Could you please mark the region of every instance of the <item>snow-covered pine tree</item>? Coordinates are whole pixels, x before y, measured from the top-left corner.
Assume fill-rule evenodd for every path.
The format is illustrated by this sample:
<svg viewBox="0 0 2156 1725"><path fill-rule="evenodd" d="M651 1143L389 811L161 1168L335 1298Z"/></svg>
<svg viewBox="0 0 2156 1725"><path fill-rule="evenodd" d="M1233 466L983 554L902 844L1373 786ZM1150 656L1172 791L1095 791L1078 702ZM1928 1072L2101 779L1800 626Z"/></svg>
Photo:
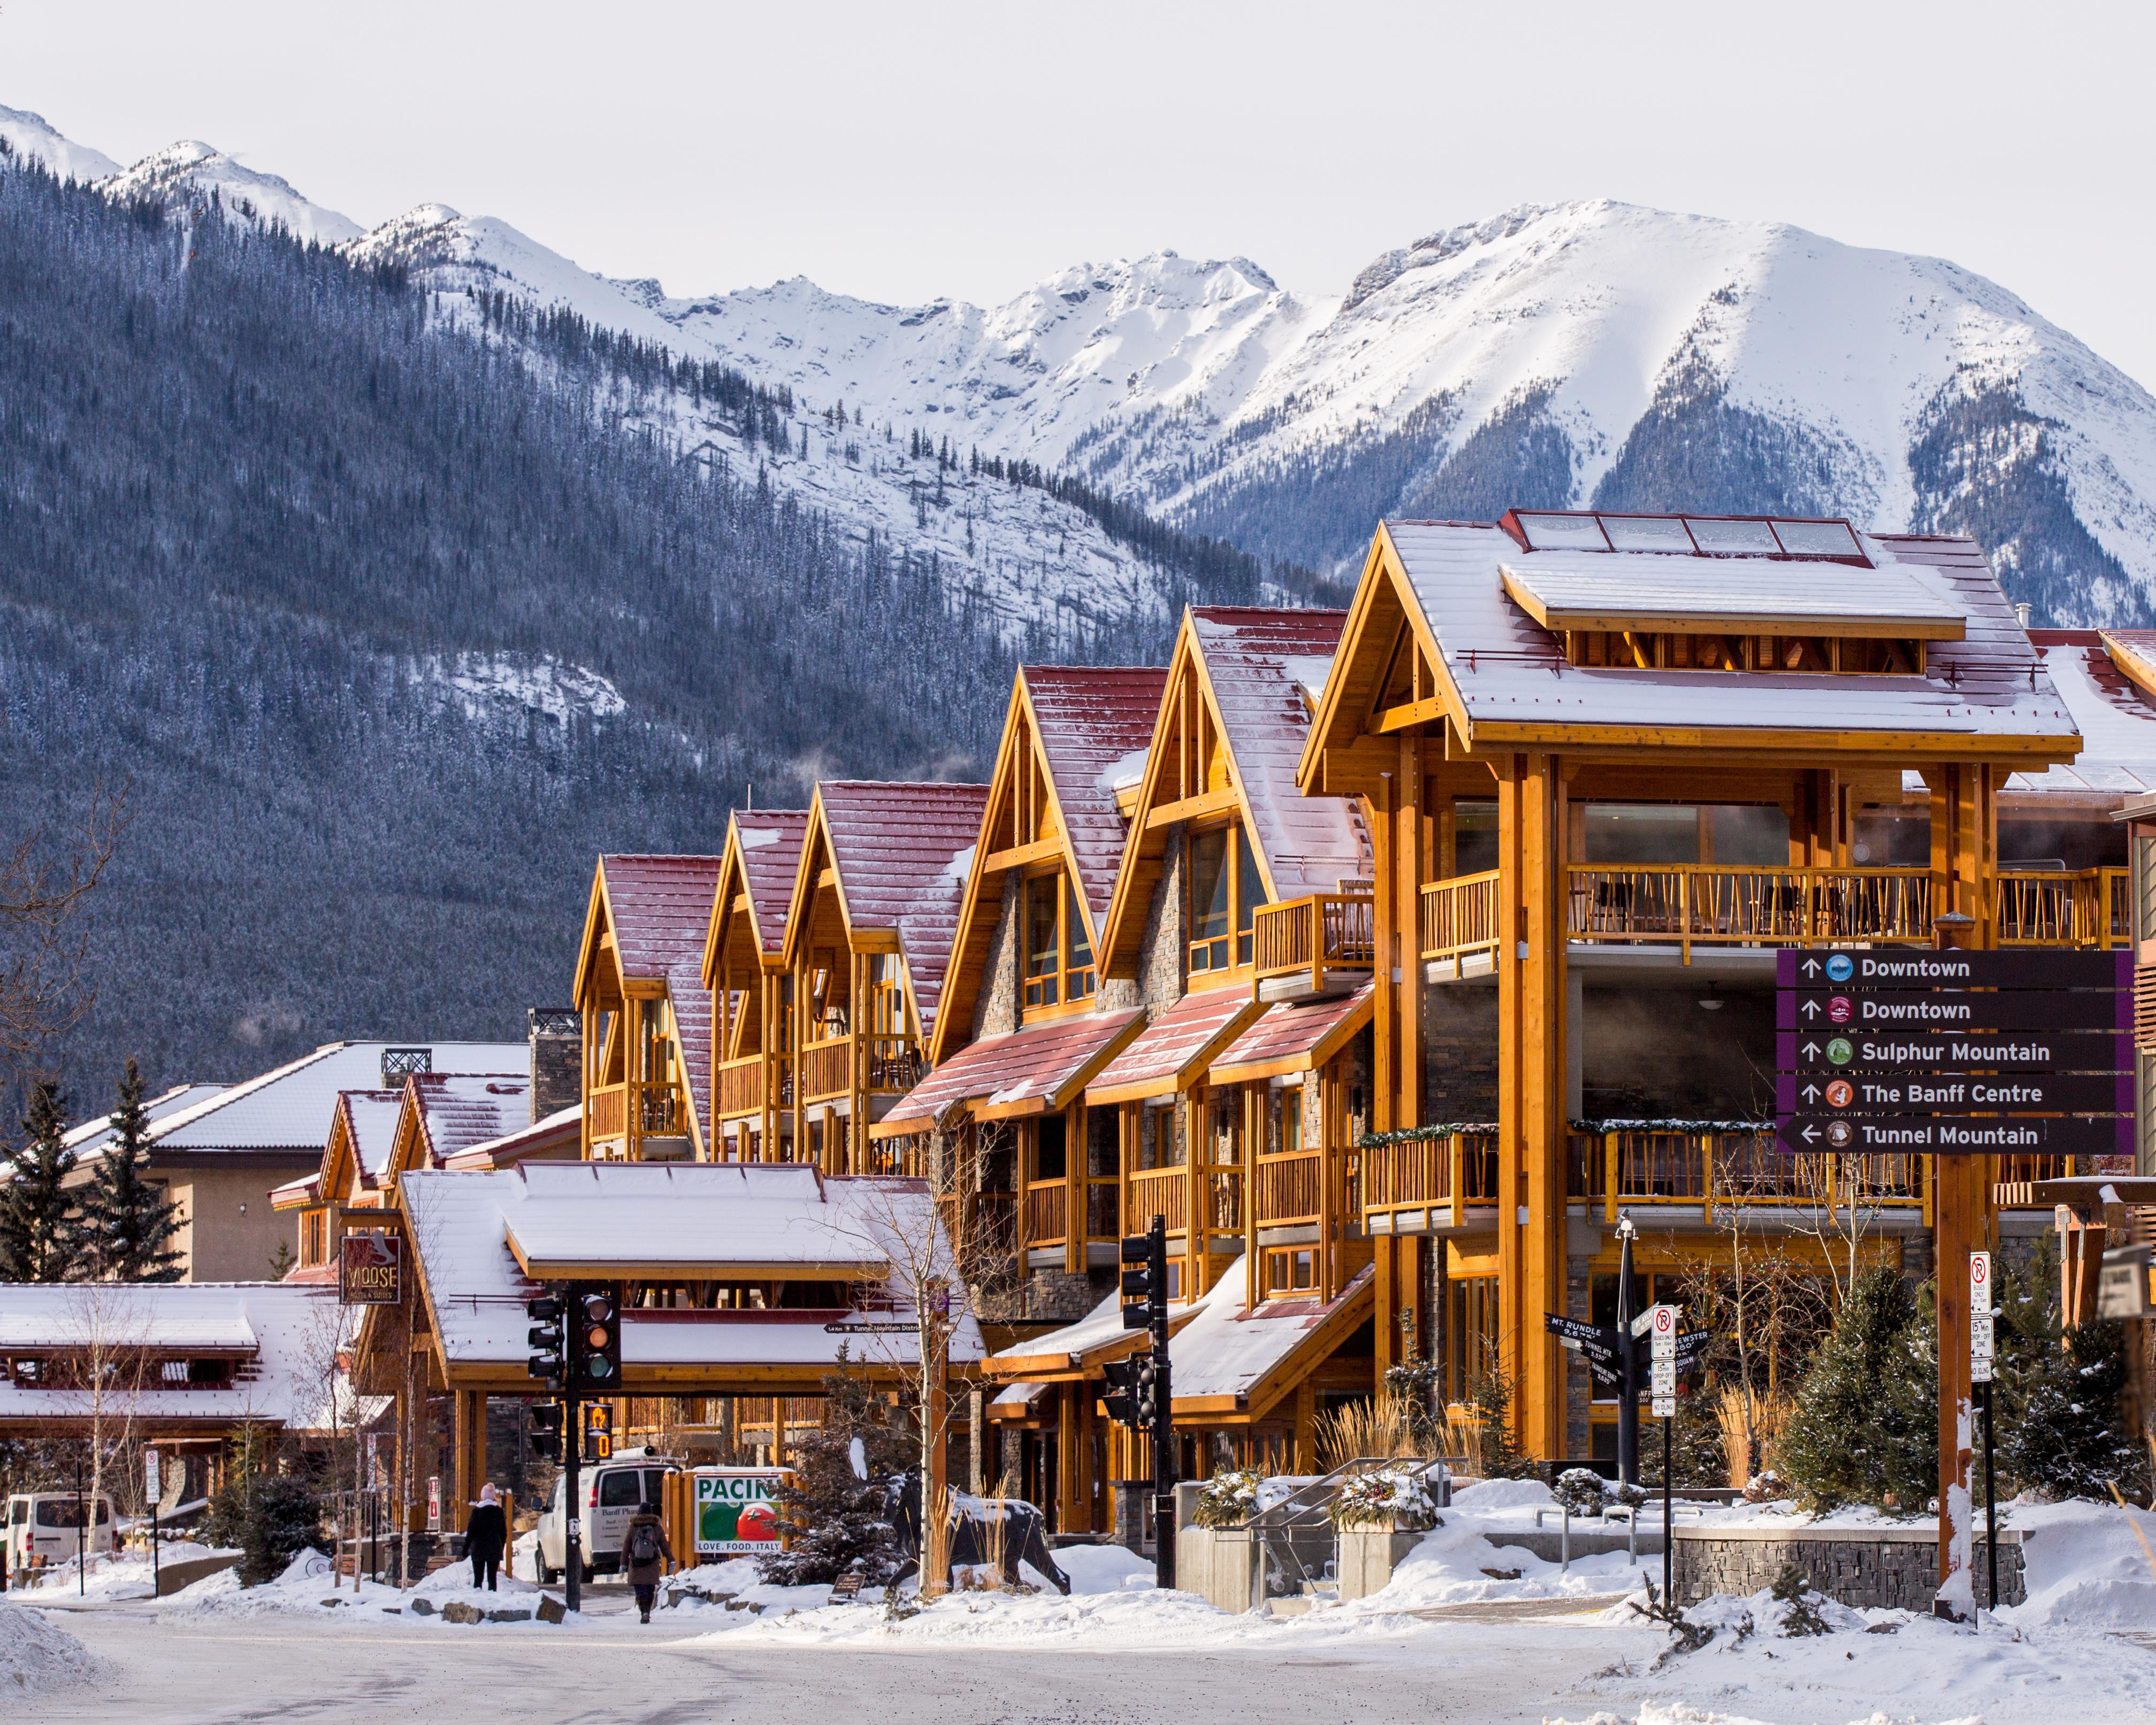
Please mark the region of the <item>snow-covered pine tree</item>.
<svg viewBox="0 0 2156 1725"><path fill-rule="evenodd" d="M85 1267L81 1230L71 1214L72 1200L64 1184L76 1163L74 1153L64 1145L64 1100L55 1081L40 1080L32 1083L28 1107L21 1122L28 1141L11 1156L10 1179L0 1189L0 1280L23 1282L59 1282L79 1279Z"/></svg>
<svg viewBox="0 0 2156 1725"><path fill-rule="evenodd" d="M1536 1460L1520 1447L1512 1425L1513 1385L1509 1377L1493 1362L1474 1387L1469 1401L1481 1427L1481 1453L1479 1463L1482 1476L1489 1478L1529 1478L1541 1471Z"/></svg>
<svg viewBox="0 0 2156 1725"><path fill-rule="evenodd" d="M108 1280L132 1282L167 1282L181 1277L180 1255L167 1244L179 1228L177 1202L163 1198L162 1188L146 1179L147 1112L143 1102L145 1087L136 1059L130 1056L118 1085L118 1105L110 1117L115 1136L95 1168L83 1208L86 1250L96 1273Z"/></svg>
<svg viewBox="0 0 2156 1725"><path fill-rule="evenodd" d="M2097 1319L2066 1331L2061 1342L2030 1360L2020 1384L2018 1417L2002 1417L1997 1440L2004 1472L2023 1489L2034 1489L2051 1498L2081 1497L2108 1502L2113 1482L2129 1498L2143 1494L2149 1458L2135 1440L2122 1404L2130 1376L2123 1327L2116 1321Z"/></svg>
<svg viewBox="0 0 2156 1725"><path fill-rule="evenodd" d="M830 1583L858 1567L870 1586L880 1587L903 1565L896 1507L886 1490L887 1482L913 1462L914 1439L889 1424L884 1403L842 1348L835 1372L825 1377L824 1423L792 1449L793 1481L777 1493L776 1506L781 1525L792 1537L791 1548L758 1556L761 1579L783 1586ZM858 1441L865 1481L855 1471L854 1449Z"/></svg>
<svg viewBox="0 0 2156 1725"><path fill-rule="evenodd" d="M1860 1277L1837 1311L1834 1325L1798 1388L1795 1409L1776 1444L1779 1468L1806 1498L1824 1509L1855 1502L1920 1512L1937 1491L1935 1342L1925 1313L1897 1270L1880 1267Z"/></svg>

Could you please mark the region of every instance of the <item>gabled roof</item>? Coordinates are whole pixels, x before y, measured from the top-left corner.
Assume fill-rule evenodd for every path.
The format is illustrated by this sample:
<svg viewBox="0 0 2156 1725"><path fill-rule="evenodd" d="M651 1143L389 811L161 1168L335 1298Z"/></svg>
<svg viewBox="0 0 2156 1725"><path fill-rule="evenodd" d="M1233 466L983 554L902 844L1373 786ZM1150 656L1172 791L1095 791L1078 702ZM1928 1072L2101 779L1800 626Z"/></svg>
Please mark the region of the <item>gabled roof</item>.
<svg viewBox="0 0 2156 1725"><path fill-rule="evenodd" d="M1240 1256L1199 1303L1196 1317L1171 1337L1170 1353L1173 1404L1178 1416L1201 1417L1208 1414L1259 1418L1368 1317L1374 1306L1374 1271L1366 1265L1329 1303L1312 1299L1271 1300L1245 1307L1245 1269Z"/></svg>
<svg viewBox="0 0 2156 1725"><path fill-rule="evenodd" d="M1209 1081L1223 1084L1265 1081L1277 1076L1318 1070L1373 1017L1375 984L1367 983L1346 995L1298 1004L1280 1003L1269 1007L1214 1058L1209 1069Z"/></svg>
<svg viewBox="0 0 2156 1725"><path fill-rule="evenodd" d="M1086 1098L1091 1106L1133 1101L1185 1089L1197 1081L1219 1053L1265 1009L1242 988L1223 987L1187 994L1173 1007L1158 1015L1086 1086Z"/></svg>
<svg viewBox="0 0 2156 1725"><path fill-rule="evenodd" d="M325 1194L341 1199L346 1193L377 1188L390 1163L405 1096L402 1088L340 1091L336 1101L321 1175ZM352 1178L346 1178L347 1158L353 1164Z"/></svg>
<svg viewBox="0 0 2156 1725"><path fill-rule="evenodd" d="M305 1153L319 1157L324 1149L337 1097L341 1091L379 1086L384 1050L424 1049L436 1073L494 1073L521 1071L529 1065L526 1044L370 1040L332 1043L251 1080L213 1091L198 1101L170 1112L151 1124L148 1135L152 1154L190 1153Z"/></svg>
<svg viewBox="0 0 2156 1725"><path fill-rule="evenodd" d="M982 974L999 916L1002 882L1009 868L1045 859L1025 857L1029 840L1014 837L1009 849L1000 849L1005 832L1015 833L1019 785L1036 766L1050 800L1041 826L1054 828L1051 842L1079 891L1089 940L1098 941L1111 901L1125 843L1126 823L1116 805L1117 786L1142 774L1169 674L1165 668L1026 666L1017 673L980 830L979 845L963 900L947 989L950 1009L941 1013L932 1058L942 1061L969 1032Z"/></svg>
<svg viewBox="0 0 2156 1725"><path fill-rule="evenodd" d="M1188 609L1179 631L1109 909L1096 952L1104 975L1130 975L1167 845L1160 811L1178 803L1169 788L1176 768L1171 739L1199 701L1224 748L1230 784L1220 795L1240 813L1273 902L1337 891L1342 880L1366 877L1372 865L1370 847L1357 803L1350 798L1300 793L1295 778L1313 708L1326 684L1347 614L1338 612L1224 607ZM1209 812L1215 807L1213 793L1194 799Z"/></svg>
<svg viewBox="0 0 2156 1725"><path fill-rule="evenodd" d="M149 1122L154 1123L199 1103L231 1087L223 1083L192 1082L178 1084L146 1101L143 1106ZM100 1154L114 1134L110 1115L98 1115L86 1119L64 1134L62 1142L81 1156Z"/></svg>
<svg viewBox="0 0 2156 1725"><path fill-rule="evenodd" d="M1301 783L1318 787L1326 751L1349 752L1373 721L1402 653L1416 665L1412 701L1388 700L1388 730L1445 720L1466 748L1707 744L1763 749L1897 752L1916 746L1956 757L2071 757L2077 745L2072 719L1976 543L1968 538L1855 535L1863 562L1935 615L1958 615L1964 639L1929 643L1923 675L1597 667L1568 664L1561 635L1542 625L1507 588L1507 578L1542 555L1501 524L1389 521L1379 525L1351 612L1337 671L1326 691L1298 772ZM1722 554L1705 561L1683 552L1684 564L1711 560L1736 598L1784 584L1792 565L1784 557ZM1578 549L1563 555L1645 592L1671 564L1660 551ZM1691 541L1719 521L1744 526L1749 518L1684 517Z"/></svg>
<svg viewBox="0 0 2156 1725"><path fill-rule="evenodd" d="M855 942L870 930L896 934L923 1039L932 1035L966 881L970 874L988 788L986 785L834 781L819 783L799 858L785 936L785 959L793 963L804 936L823 857L828 856L845 927Z"/></svg>
<svg viewBox="0 0 2156 1725"><path fill-rule="evenodd" d="M612 934L619 978L624 984L667 981L685 958L692 971L699 970L722 857L702 855L602 855L598 862L576 980L577 997L582 1001L590 967L597 962L602 933Z"/></svg>
<svg viewBox="0 0 2156 1725"><path fill-rule="evenodd" d="M702 973L708 987L715 979L719 945L730 928L738 899L747 900L743 929L762 960L776 965L783 951L786 925L802 847L811 815L808 809L732 811L720 874L711 910Z"/></svg>
<svg viewBox="0 0 2156 1725"><path fill-rule="evenodd" d="M475 1142L444 1156L441 1166L451 1170L488 1171L514 1167L527 1160L581 1160L583 1106L578 1103L499 1137Z"/></svg>
<svg viewBox="0 0 2156 1725"><path fill-rule="evenodd" d="M457 1076L431 1073L414 1075L408 1081L406 1100L412 1120L428 1154L428 1166L438 1166L454 1154L530 1123L530 1084L525 1074Z"/></svg>

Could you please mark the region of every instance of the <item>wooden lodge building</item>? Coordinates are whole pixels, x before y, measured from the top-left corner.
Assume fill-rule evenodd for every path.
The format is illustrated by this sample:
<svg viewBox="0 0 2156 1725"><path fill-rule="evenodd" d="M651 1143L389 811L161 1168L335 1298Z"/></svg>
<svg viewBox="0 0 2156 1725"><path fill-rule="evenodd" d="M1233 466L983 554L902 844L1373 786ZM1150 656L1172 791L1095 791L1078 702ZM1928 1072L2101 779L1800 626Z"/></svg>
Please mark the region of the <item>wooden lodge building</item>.
<svg viewBox="0 0 2156 1725"><path fill-rule="evenodd" d="M736 811L720 857L602 857L576 969L583 1084L565 1168L516 1147L421 1153L430 1086L344 1098L311 1204L327 1233L385 1214L413 1242L407 1358L448 1404L459 1481L478 1475L485 1399L526 1396L520 1301L550 1278L604 1275L629 1283L629 1386L614 1429L701 1453L784 1450L851 1322L912 1310L901 1251L860 1246L877 1205L927 1216L969 1292L950 1368L978 1394L952 1426L953 1467L1042 1502L1058 1532L1135 1541L1145 1456L1099 1409L1102 1367L1140 1343L1117 1314L1115 1243L1161 1215L1172 1242L1174 1412L1186 1478L1229 1464L1312 1471L1321 1414L1373 1392L1391 1365L1427 1359L1455 1402L1495 1367L1512 1381L1519 1438L1546 1460L1609 1453L1616 1416L1543 1319L1614 1315L1619 1218L1634 1218L1646 1295L1761 1240L1826 1274L1825 1214L1865 1213L1860 1255L1925 1272L1935 1219L2001 1243L2048 1227L2030 1183L2065 1170L2051 1159L1799 1158L1774 1147L1774 985L1779 948L1932 945L1946 916L1964 944L2123 945L2133 937L2118 806L2156 787L2156 637L2027 630L1968 540L1859 534L1842 521L1515 512L1494 524L1383 523L1348 611L1198 608L1185 614L1167 667L1022 669L987 785L819 783L806 810ZM896 1391L918 1363L874 1363Z"/></svg>

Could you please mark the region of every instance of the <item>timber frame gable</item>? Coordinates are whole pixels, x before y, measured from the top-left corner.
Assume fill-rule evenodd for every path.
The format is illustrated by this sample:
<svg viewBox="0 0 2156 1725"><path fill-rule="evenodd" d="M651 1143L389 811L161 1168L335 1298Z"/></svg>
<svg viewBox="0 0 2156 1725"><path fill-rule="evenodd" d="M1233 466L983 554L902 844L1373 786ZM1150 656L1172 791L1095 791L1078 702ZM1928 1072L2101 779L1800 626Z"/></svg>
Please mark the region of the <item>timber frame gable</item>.
<svg viewBox="0 0 2156 1725"><path fill-rule="evenodd" d="M715 1154L721 1159L782 1160L782 1098L788 1093L793 1050L784 946L790 906L811 811L807 809L733 810L711 906L701 962L701 979L712 1000L711 1094L709 1103Z"/></svg>

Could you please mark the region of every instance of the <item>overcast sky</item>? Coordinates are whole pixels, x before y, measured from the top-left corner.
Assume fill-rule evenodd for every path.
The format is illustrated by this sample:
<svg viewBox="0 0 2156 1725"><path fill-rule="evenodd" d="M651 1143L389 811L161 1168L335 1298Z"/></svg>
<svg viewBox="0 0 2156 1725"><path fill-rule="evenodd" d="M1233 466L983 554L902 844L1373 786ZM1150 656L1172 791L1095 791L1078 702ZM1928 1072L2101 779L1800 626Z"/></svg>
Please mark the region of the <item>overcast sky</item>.
<svg viewBox="0 0 2156 1725"><path fill-rule="evenodd" d="M2101 4L1722 3L1244 4L677 4L281 0L0 0L0 104L39 111L62 132L124 162L183 136L204 139L369 226L428 199L505 219L588 268L700 293L803 274L832 289L901 303L943 294L993 303L1065 264L1154 250L1250 258L1296 290L1337 292L1371 256L1426 233L1527 203L1606 196L1678 210L1791 222L1849 243L1943 254L2005 284L2145 382L2156 383L2156 320L2151 320L2153 8Z"/></svg>

